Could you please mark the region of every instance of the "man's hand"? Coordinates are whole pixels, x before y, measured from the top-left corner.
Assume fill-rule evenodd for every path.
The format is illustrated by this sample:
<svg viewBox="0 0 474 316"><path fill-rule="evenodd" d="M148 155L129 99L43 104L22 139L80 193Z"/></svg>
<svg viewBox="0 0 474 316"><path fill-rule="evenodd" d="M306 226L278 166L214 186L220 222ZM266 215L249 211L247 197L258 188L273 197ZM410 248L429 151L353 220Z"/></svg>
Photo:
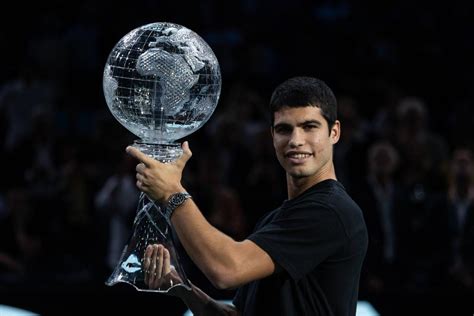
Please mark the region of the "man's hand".
<svg viewBox="0 0 474 316"><path fill-rule="evenodd" d="M170 263L170 253L162 244L151 244L146 248L143 260L143 269L145 272L145 283L151 289L169 290L166 294L181 298L192 311L194 315L201 316L217 315L221 316L234 315L240 315L234 306L228 305L214 300L201 290L189 282L191 286L191 291L182 286L174 286L183 282L174 268Z"/></svg>
<svg viewBox="0 0 474 316"><path fill-rule="evenodd" d="M151 289L157 289L166 290L177 284L183 283L176 271L171 265L170 253L162 244L151 244L146 248L143 260L143 269L145 273L144 283Z"/></svg>
<svg viewBox="0 0 474 316"><path fill-rule="evenodd" d="M141 162L136 166L136 184L139 189L148 195L152 199L161 202L167 201L170 195L177 192L185 191L181 184L182 172L187 162L192 155L188 142L184 142L182 145L183 153L176 161L169 163L162 163L143 153L135 147L129 146L125 150L129 154Z"/></svg>

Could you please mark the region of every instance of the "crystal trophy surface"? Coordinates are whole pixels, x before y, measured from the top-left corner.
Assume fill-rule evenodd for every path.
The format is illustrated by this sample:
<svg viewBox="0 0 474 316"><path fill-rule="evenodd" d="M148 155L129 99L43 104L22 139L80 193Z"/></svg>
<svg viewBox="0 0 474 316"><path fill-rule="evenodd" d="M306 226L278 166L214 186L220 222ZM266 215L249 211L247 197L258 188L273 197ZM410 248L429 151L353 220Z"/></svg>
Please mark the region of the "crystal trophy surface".
<svg viewBox="0 0 474 316"><path fill-rule="evenodd" d="M196 131L206 123L216 108L221 88L221 76L218 61L208 44L197 34L184 26L165 22L157 22L138 27L127 34L115 45L108 57L103 74L103 91L109 110L120 123L138 138L133 145L146 154L162 162L168 163L177 159L183 153L180 144L176 141ZM141 191L133 226L133 231L114 270L106 282L110 286L122 282L132 285L139 291L146 291L166 293L173 287L180 286L190 289L190 285L180 261L177 246L177 238L170 223L163 214L164 206L152 200ZM145 282L145 272L143 268L143 258L147 245L161 244L169 251L172 276L158 288L150 289Z"/></svg>

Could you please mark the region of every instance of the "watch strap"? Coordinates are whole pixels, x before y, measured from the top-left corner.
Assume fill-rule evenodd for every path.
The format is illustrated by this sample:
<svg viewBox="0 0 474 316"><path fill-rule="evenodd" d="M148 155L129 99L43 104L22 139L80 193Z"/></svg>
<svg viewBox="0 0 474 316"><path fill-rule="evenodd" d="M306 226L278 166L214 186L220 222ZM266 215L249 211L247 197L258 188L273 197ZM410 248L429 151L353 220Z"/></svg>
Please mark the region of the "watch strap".
<svg viewBox="0 0 474 316"><path fill-rule="evenodd" d="M178 193L174 193L169 197L167 202L165 206L165 210L164 215L168 222L170 222L172 214L173 214L174 210L182 204L188 199L192 197L188 192L176 192Z"/></svg>

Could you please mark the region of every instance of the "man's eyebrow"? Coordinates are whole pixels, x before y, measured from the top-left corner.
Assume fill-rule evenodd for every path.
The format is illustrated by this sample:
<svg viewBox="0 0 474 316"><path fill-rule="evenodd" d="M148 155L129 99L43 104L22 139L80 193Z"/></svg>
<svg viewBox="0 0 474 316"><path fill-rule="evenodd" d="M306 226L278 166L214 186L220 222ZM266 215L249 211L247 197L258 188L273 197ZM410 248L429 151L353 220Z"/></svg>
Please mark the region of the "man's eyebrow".
<svg viewBox="0 0 474 316"><path fill-rule="evenodd" d="M303 126L311 125L311 124L315 125L319 127L322 125L321 121L313 119L311 120L306 120L302 122L297 124L296 126L300 127ZM292 128L293 126L292 124L284 122L281 122L274 125L273 128Z"/></svg>
<svg viewBox="0 0 474 316"><path fill-rule="evenodd" d="M297 126L303 126L313 124L319 126L323 125L322 124L321 121L317 120L307 120L297 124Z"/></svg>

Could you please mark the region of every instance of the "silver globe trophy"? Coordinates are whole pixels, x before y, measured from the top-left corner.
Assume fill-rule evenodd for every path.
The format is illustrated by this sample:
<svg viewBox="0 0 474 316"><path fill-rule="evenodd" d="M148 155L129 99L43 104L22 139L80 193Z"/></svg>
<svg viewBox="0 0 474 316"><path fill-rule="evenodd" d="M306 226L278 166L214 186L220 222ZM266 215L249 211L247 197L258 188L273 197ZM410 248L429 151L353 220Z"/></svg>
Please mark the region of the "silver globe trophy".
<svg viewBox="0 0 474 316"><path fill-rule="evenodd" d="M196 131L206 123L216 108L221 88L221 76L218 62L212 50L200 36L186 27L171 23L159 22L145 25L132 30L117 43L110 53L105 66L103 78L103 90L108 107L113 115L122 125L139 138L133 145L146 154L162 162L168 163L177 159L182 153L181 145L175 141ZM145 291L166 293L173 287L180 286L190 289L190 285L179 259L177 248L177 238L170 223L164 215L164 207L141 192L133 225L133 232L125 246L119 261L106 283L111 286L120 282L128 283L140 291ZM168 249L171 259L171 276L157 289L149 289L145 282L145 272L142 266L145 249L152 244L161 244Z"/></svg>

